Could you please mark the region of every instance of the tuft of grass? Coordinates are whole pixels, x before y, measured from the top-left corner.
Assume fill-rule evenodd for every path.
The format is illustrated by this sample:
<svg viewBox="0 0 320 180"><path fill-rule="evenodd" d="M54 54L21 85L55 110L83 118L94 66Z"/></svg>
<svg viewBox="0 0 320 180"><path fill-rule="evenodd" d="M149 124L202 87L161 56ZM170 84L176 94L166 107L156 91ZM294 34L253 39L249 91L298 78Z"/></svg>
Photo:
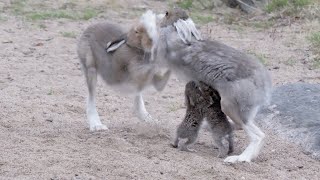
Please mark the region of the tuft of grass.
<svg viewBox="0 0 320 180"><path fill-rule="evenodd" d="M267 4L266 9L267 12L270 13L278 10L285 9L285 7L287 11L293 11L293 12L297 11L298 8L304 7L311 4L314 0L272 0L271 2Z"/></svg>
<svg viewBox="0 0 320 180"><path fill-rule="evenodd" d="M237 24L239 21L239 17L234 14L226 13L223 15L223 21L224 23L229 25L233 24Z"/></svg>
<svg viewBox="0 0 320 180"><path fill-rule="evenodd" d="M303 7L308 5L311 4L311 0L292 0L292 4L296 7Z"/></svg>
<svg viewBox="0 0 320 180"><path fill-rule="evenodd" d="M59 19L63 19L80 20L88 20L92 18L97 16L99 13L99 12L93 9L85 9L85 10L79 13L75 13L71 11L65 10L51 10L34 12L30 12L26 14L27 19L36 21L37 20Z"/></svg>
<svg viewBox="0 0 320 180"><path fill-rule="evenodd" d="M64 10L59 10L55 11L45 11L33 12L29 13L26 15L27 19L34 20L39 20L56 19L63 19L61 18L68 19L76 19L75 14L72 13Z"/></svg>
<svg viewBox="0 0 320 180"><path fill-rule="evenodd" d="M54 92L51 88L47 94L48 95L53 95Z"/></svg>
<svg viewBox="0 0 320 180"><path fill-rule="evenodd" d="M24 13L27 2L27 0L14 0L12 1L11 2L11 8L12 12L16 15L22 15Z"/></svg>
<svg viewBox="0 0 320 180"><path fill-rule="evenodd" d="M313 33L307 38L311 44L313 49L318 53L320 53L320 30L319 32L315 32Z"/></svg>
<svg viewBox="0 0 320 180"><path fill-rule="evenodd" d="M256 21L251 24L251 25L256 28L259 29L267 29L273 26L275 23L274 21Z"/></svg>
<svg viewBox="0 0 320 180"><path fill-rule="evenodd" d="M178 5L178 6L184 9L190 9L191 8L193 4L193 0L182 0L176 4Z"/></svg>
<svg viewBox="0 0 320 180"><path fill-rule="evenodd" d="M270 13L271 12L276 11L274 10L278 10L288 5L288 0L272 0L268 5L267 3L266 10L266 11Z"/></svg>
<svg viewBox="0 0 320 180"><path fill-rule="evenodd" d="M80 19L84 20L88 20L97 16L99 15L97 14L101 13L96 10L91 8L88 8L84 10L83 14L82 14L78 17L80 17Z"/></svg>
<svg viewBox="0 0 320 180"><path fill-rule="evenodd" d="M63 37L70 38L76 38L76 36L77 36L75 32L60 32L60 33Z"/></svg>
<svg viewBox="0 0 320 180"><path fill-rule="evenodd" d="M315 58L313 60L312 64L312 68L315 69L320 68L320 30L319 32L315 32L313 33L308 37L307 38L311 44L313 53L315 54Z"/></svg>
<svg viewBox="0 0 320 180"><path fill-rule="evenodd" d="M260 61L262 64L267 65L268 64L266 55L262 54L256 54L256 56Z"/></svg>
<svg viewBox="0 0 320 180"><path fill-rule="evenodd" d="M191 18L196 22L194 23L206 24L213 21L214 20L212 16L210 15L202 15L199 13L191 13Z"/></svg>
<svg viewBox="0 0 320 180"><path fill-rule="evenodd" d="M35 2L27 0L12 0L10 6L10 12L15 15L19 16L26 17L27 20L37 21L38 20L59 19L83 20L88 20L94 17L99 16L97 15L101 12L93 8L86 8L75 12L71 9L67 8L57 9L53 9L44 5L43 3L35 4Z"/></svg>

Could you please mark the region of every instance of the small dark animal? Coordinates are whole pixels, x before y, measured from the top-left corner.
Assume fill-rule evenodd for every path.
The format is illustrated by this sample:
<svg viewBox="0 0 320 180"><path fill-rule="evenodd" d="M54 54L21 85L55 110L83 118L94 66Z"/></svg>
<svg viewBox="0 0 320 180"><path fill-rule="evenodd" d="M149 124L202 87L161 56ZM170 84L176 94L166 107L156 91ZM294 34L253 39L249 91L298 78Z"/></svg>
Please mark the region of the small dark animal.
<svg viewBox="0 0 320 180"><path fill-rule="evenodd" d="M221 107L220 102L221 99L217 91L216 91L207 85L201 82L200 81L199 86L193 81L186 84L185 90L185 94L186 104L187 108L185 117L182 123L178 126L176 138L172 146L178 148L179 140L181 138L188 139L186 143L181 145L180 149L186 151L194 151L187 147L192 144L196 141L202 122L206 119L211 129L212 134L214 141L214 143L219 150L219 154L218 157L224 157L228 154L233 152L233 140L232 129L230 124L225 114L221 111ZM226 138L229 144L229 148L226 148L223 144L223 139Z"/></svg>

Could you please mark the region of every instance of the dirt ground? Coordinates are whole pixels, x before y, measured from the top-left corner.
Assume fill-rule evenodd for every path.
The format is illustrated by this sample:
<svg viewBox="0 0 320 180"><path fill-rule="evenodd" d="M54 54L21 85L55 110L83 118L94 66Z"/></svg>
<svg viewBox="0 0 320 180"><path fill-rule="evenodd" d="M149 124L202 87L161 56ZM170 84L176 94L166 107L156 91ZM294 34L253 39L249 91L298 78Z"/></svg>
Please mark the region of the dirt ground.
<svg viewBox="0 0 320 180"><path fill-rule="evenodd" d="M176 127L185 114L184 99L184 83L173 76L165 90L158 94L153 88L145 92L146 107L151 114L161 122L158 126L142 123L133 114L133 97L119 94L99 81L97 105L102 120L110 130L101 132L89 132L85 114L85 106L86 88L76 53L77 36L90 24L107 19L117 22L130 22L125 17L129 16L123 10L119 12L107 9L105 15L87 21L53 19L41 21L47 27L39 29L38 22L27 21L19 17L7 13L5 22L0 20L0 179L320 179L320 163L303 154L301 148L273 134L271 130L265 129L267 137L266 143L258 159L252 163L224 164L223 159L217 158L218 150L213 148L209 132L203 130L199 139L194 146L196 153L181 152L169 146ZM320 70L311 70L306 62L310 56L310 47L305 37L313 28L318 27L318 23L311 22L305 23L297 22L287 26L280 26L266 30L259 30L252 27L244 27L240 30L235 26L212 22L200 28L207 38L216 39L241 50L263 55L272 75L274 85L301 81L313 83L320 83ZM248 143L245 134L241 131L236 131L234 155L241 153ZM166 8L166 3L162 1L151 1L146 6L160 11ZM64 37L60 32L72 32L76 32L76 38Z"/></svg>

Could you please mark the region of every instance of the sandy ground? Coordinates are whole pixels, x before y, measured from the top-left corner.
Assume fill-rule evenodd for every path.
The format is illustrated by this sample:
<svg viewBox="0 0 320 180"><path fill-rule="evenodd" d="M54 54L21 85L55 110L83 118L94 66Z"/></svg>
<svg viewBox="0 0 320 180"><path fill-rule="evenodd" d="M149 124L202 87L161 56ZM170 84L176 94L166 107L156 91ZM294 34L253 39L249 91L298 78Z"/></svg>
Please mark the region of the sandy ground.
<svg viewBox="0 0 320 180"><path fill-rule="evenodd" d="M302 153L301 148L272 134L271 130L265 129L267 136L266 144L257 160L252 163L242 163L231 165L223 164L223 159L216 158L218 151L213 148L209 132L204 130L194 147L195 153L181 152L169 146L176 127L183 117L185 111L183 95L184 83L173 77L163 92L157 93L152 88L145 93L146 106L150 113L162 123L158 125L149 125L139 121L132 112L133 98L129 96L118 94L100 81L98 88L98 110L102 120L110 130L102 132L89 132L85 116L85 104L86 88L76 53L76 39L63 37L60 31L74 31L78 34L90 24L101 19L96 19L89 21L45 21L47 28L41 29L10 15L7 21L1 22L0 33L0 179L318 179L320 175L320 163ZM309 54L309 47L305 39L306 32L303 30L310 25L293 24L289 27L279 27L275 33L271 30L259 31L252 28L247 28L241 32L227 25L211 23L201 29L208 36L245 51L253 51L265 54L275 85L300 81L320 83L319 70L310 70L304 61ZM243 131L236 131L234 154L242 153L248 142ZM290 57L298 61L294 66L283 64ZM109 19L120 22L125 21L114 16ZM211 30L211 35L207 30L208 26Z"/></svg>

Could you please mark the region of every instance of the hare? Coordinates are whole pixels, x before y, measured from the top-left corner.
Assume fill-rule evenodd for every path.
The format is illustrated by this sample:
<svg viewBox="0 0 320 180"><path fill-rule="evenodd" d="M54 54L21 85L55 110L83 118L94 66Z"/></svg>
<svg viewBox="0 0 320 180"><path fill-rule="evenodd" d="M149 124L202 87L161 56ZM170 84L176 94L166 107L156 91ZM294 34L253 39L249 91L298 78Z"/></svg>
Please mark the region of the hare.
<svg viewBox="0 0 320 180"><path fill-rule="evenodd" d="M203 40L193 21L187 17L184 11L176 8L167 12L163 18L160 27L160 35L157 47L157 61L159 65L168 68L188 81L203 82L217 91L221 98L220 102L222 112L226 115L238 126L242 127L251 140L248 146L240 155L230 156L223 161L230 163L241 162L250 162L257 157L263 145L265 134L254 124L254 120L259 108L269 103L272 86L270 75L266 68L255 58L233 48L216 41L208 40Z"/></svg>
<svg viewBox="0 0 320 180"><path fill-rule="evenodd" d="M158 32L156 24L156 15L148 10L133 27L126 33L120 25L107 22L100 23L89 26L82 34L79 41L77 50L80 61L85 77L88 89L87 110L87 118L89 123L89 127L91 131L103 130L108 128L101 121L96 108L95 102L96 100L95 95L97 79L97 74L99 74L107 85L114 87L120 87L120 92L135 94L134 104L136 113L141 120L149 122L153 122L153 120L145 108L144 102L141 93L147 86L152 85L159 91L163 90L170 76L170 71L167 71L163 76L152 61L154 46L158 39Z"/></svg>
<svg viewBox="0 0 320 180"><path fill-rule="evenodd" d="M233 138L232 129L228 120L224 113L221 111L220 102L220 97L218 93L213 89L205 84L200 82L198 86L195 82L191 81L192 82L187 83L185 89L185 94L186 104L187 108L185 117L182 123L178 126L176 138L173 144L173 147L178 147L180 137L181 138L188 139L186 143L182 145L180 149L186 151L194 151L188 148L192 144L196 141L202 122L206 119L210 127L214 141L214 144L218 147L219 151L218 157L224 157L228 154L233 152ZM226 148L223 144L223 140L225 137L227 139L229 148Z"/></svg>

